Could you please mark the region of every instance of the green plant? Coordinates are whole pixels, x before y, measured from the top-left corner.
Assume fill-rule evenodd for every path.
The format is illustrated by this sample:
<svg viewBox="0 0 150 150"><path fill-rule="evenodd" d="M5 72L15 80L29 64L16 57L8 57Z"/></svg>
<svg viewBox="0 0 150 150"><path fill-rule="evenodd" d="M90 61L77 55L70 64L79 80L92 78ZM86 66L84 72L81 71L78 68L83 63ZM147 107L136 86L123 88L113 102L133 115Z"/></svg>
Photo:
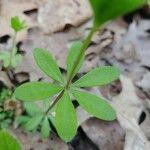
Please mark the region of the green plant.
<svg viewBox="0 0 150 150"><path fill-rule="evenodd" d="M45 112L46 112L50 104L50 103L49 99L46 100L42 101L42 105L40 106L34 102L24 102L24 111L25 111L24 115L18 116L16 119L16 126L21 125L24 129L33 133L38 130L40 130L41 134L42 139L43 138L47 138L49 135L51 130L49 122L54 119L53 118L52 114L51 116L45 116ZM43 117L44 116L46 117Z"/></svg>
<svg viewBox="0 0 150 150"><path fill-rule="evenodd" d="M6 128L8 128L10 125L11 124L13 123L13 119L22 112L21 105L20 101L13 100L15 99L12 96L12 91L9 89L3 87L0 93L0 127L1 129Z"/></svg>
<svg viewBox="0 0 150 150"><path fill-rule="evenodd" d="M83 108L88 112L94 116L101 119L109 121L114 120L116 117L115 111L113 109L106 101L101 98L94 95L88 92L81 90L82 87L86 87L101 86L110 83L118 78L120 73L118 69L114 67L110 66L106 66L94 69L73 83L72 84L72 80L82 66L84 59L84 55L87 48L94 34L98 29L101 26L107 21L113 19L130 11L140 6L146 2L146 0L122 0L120 3L120 0L113 0L109 1L103 0L90 0L90 2L94 12L94 23L92 28L86 39L82 42L75 42L69 51L67 59L67 81L64 80L62 75L56 62L52 55L45 50L38 48L34 49L34 57L37 64L45 74L52 78L56 83L36 82L32 82L26 83L20 86L15 90L15 94L16 98L26 101L32 101L43 100L58 94L56 98L51 105L47 108L46 112L41 115L36 116L34 122L38 123L42 122L44 118L49 116L52 112L53 108L55 112L54 124L59 135L66 142L71 140L75 136L77 128L77 118L75 109L71 101L70 95L74 97ZM29 122L29 126L31 126L33 122ZM46 128L46 126L42 128Z"/></svg>
<svg viewBox="0 0 150 150"><path fill-rule="evenodd" d="M8 128L11 123L12 123L13 113L5 110L4 106L4 102L10 98L12 93L9 89L5 88L2 88L1 92L0 93L0 127L1 129L6 128Z"/></svg>
<svg viewBox="0 0 150 150"><path fill-rule="evenodd" d="M13 136L11 135L13 134L9 134L11 133L5 130L1 130L0 133L0 149L3 150L21 150L21 148L20 144L17 139Z"/></svg>
<svg viewBox="0 0 150 150"><path fill-rule="evenodd" d="M3 67L6 68L13 68L17 67L18 63L21 61L22 57L23 56L17 53L16 41L17 33L24 29L25 27L26 29L25 21L22 21L18 18L20 17L14 16L16 17L12 17L11 20L11 27L14 31L14 35L12 41L12 45L10 49L10 51L5 51L0 53L0 61L4 62L3 63Z"/></svg>

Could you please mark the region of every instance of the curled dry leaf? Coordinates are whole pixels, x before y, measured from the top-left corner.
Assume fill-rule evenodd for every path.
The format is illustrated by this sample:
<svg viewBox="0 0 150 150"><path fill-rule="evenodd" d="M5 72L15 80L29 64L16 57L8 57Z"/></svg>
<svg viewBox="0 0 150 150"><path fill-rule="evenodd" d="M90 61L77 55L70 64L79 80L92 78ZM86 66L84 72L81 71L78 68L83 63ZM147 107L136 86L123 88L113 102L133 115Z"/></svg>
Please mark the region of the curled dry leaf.
<svg viewBox="0 0 150 150"><path fill-rule="evenodd" d="M126 133L124 150L149 150L150 148L150 143L147 139L145 135L138 124L138 121L141 114L144 109L144 104L143 106L142 100L137 97L134 86L131 80L128 78L124 76L121 76L120 78L122 85L122 92L118 95L114 97L113 96L113 100L112 104L115 109L117 114L117 118L121 126L125 131Z"/></svg>

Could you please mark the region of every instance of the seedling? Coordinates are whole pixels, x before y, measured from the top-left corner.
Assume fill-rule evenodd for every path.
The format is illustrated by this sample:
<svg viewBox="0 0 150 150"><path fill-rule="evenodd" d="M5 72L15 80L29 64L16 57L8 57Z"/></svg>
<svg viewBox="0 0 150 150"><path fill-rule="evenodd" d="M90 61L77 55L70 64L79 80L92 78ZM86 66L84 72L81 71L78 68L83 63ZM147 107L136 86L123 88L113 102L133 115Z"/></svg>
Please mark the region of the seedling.
<svg viewBox="0 0 150 150"><path fill-rule="evenodd" d="M46 123L43 128L45 132L49 132L48 122L44 119L47 118L51 115L53 109L55 112L55 117L54 124L59 135L63 140L67 142L71 140L75 136L77 129L77 119L76 112L71 100L72 95L84 109L91 114L96 117L103 120L110 121L116 119L116 114L113 108L106 101L99 97L81 89L81 88L97 86L102 86L110 83L118 78L120 73L116 67L110 66L99 67L92 70L83 76L75 82L72 81L75 76L83 64L85 52L94 34L98 29L101 26L109 20L113 19L119 16L127 13L146 3L146 0L113 0L109 1L103 0L90 0L90 3L93 9L94 15L94 21L93 26L90 32L83 42L75 42L71 48L70 48L66 62L67 62L67 81L65 81L63 77L55 60L49 52L40 48L36 48L34 51L34 57L37 64L43 72L55 81L54 83L38 82L32 82L26 83L20 86L16 89L14 94L18 99L29 102L32 101L32 102L49 98L57 94L56 98L53 102L47 109L45 113L37 115L34 120L37 124L44 121ZM33 124L33 120L31 124L30 121L29 127Z"/></svg>
<svg viewBox="0 0 150 150"><path fill-rule="evenodd" d="M17 17L12 17L11 20L11 27L14 31L14 35L12 41L12 45L9 51L5 51L0 53L0 61L2 61L3 65L3 67L8 69L9 67L9 69L14 68L18 67L17 66L20 62L22 58L22 55L18 54L17 52L16 41L17 33L24 29L25 27L26 29L25 21L22 21L18 18L20 17L15 16Z"/></svg>
<svg viewBox="0 0 150 150"><path fill-rule="evenodd" d="M48 103L50 103L49 99L43 101L42 106L38 106L36 103L32 102L24 102L24 108L25 114L17 117L16 120L16 125L21 125L24 129L33 133L38 130L40 130L41 134L42 139L43 138L47 138L49 135L51 130L49 122L51 120L53 120L53 116L45 116L45 114L50 104ZM46 117L43 117L44 116Z"/></svg>

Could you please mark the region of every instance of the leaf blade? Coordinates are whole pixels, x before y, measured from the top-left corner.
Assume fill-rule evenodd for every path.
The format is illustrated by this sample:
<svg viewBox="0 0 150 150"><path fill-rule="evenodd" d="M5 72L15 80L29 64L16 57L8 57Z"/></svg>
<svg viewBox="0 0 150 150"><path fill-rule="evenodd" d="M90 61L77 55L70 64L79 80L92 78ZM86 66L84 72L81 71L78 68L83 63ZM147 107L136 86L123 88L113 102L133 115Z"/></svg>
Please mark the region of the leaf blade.
<svg viewBox="0 0 150 150"><path fill-rule="evenodd" d="M0 149L3 150L13 150L11 149L16 150L21 150L21 147L19 143L8 131L4 130L0 131Z"/></svg>
<svg viewBox="0 0 150 150"><path fill-rule="evenodd" d="M56 94L62 90L62 87L54 85L50 83L42 82L30 82L26 83L21 85L22 86L17 87L14 93L15 97L18 99L25 101L35 101L44 99L49 98L49 97L54 95L55 94Z"/></svg>
<svg viewBox="0 0 150 150"><path fill-rule="evenodd" d="M112 0L108 2L109 1L103 0L90 0L91 6L92 6L95 18L94 19L94 23L95 27L98 27L107 21L114 19L117 17L124 15L141 6L142 5L146 4L146 0L121 0L123 1L117 0Z"/></svg>
<svg viewBox="0 0 150 150"><path fill-rule="evenodd" d="M75 62L80 52L81 48L83 44L82 42L78 41L74 43L73 44L70 49L67 56L67 75L69 78L70 75ZM76 68L76 69L73 76L78 72L82 65L84 60L84 55L83 55L77 67Z"/></svg>
<svg viewBox="0 0 150 150"><path fill-rule="evenodd" d="M50 129L51 131L50 127L49 122L47 117L45 117L43 123L42 121L41 134L43 138L47 138L49 135Z"/></svg>
<svg viewBox="0 0 150 150"><path fill-rule="evenodd" d="M117 68L109 66L103 66L105 67L100 67L92 70L86 74L78 80L72 84L74 85L72 86L81 87L87 87L98 86L105 85L112 82L113 81L117 79L118 79L118 78L120 74L120 72Z"/></svg>
<svg viewBox="0 0 150 150"><path fill-rule="evenodd" d="M56 107L56 111L55 122L56 128L59 135L63 140L67 142L69 141L75 136L77 128L77 118L75 109L71 101L68 93L66 91L63 96L58 103Z"/></svg>
<svg viewBox="0 0 150 150"><path fill-rule="evenodd" d="M16 17L12 17L11 20L11 24L12 30L13 28L15 32L18 32L24 29L25 27L26 29L26 26L25 21L21 21L18 16L14 16Z"/></svg>
<svg viewBox="0 0 150 150"><path fill-rule="evenodd" d="M24 102L24 108L27 114L31 116L33 116L37 114L43 113L43 112L40 107L39 107L33 102Z"/></svg>
<svg viewBox="0 0 150 150"><path fill-rule="evenodd" d="M114 120L116 118L116 114L114 110L109 104L109 103L102 99L90 93L76 90L72 90L72 93L81 106L88 112L94 116L98 118L103 120L110 121Z"/></svg>
<svg viewBox="0 0 150 150"><path fill-rule="evenodd" d="M31 131L37 128L40 123L41 123L43 117L42 113L41 115L37 115L29 119L25 125L24 126L26 130Z"/></svg>
<svg viewBox="0 0 150 150"><path fill-rule="evenodd" d="M40 48L36 48L33 53L35 60L37 64L44 73L53 79L59 82L63 83L63 78L59 68L55 60L49 52Z"/></svg>

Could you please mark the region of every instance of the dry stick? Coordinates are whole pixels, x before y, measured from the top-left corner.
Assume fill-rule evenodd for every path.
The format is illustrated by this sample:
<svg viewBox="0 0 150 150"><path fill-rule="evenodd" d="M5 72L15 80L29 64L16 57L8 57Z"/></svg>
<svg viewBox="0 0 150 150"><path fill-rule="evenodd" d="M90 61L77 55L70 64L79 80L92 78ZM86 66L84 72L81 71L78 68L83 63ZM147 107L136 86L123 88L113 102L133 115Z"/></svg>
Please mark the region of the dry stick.
<svg viewBox="0 0 150 150"><path fill-rule="evenodd" d="M96 28L92 28L86 39L85 39L80 51L80 52L75 62L69 77L68 77L66 85L64 88L64 89L56 98L52 104L48 109L45 114L47 115L50 110L54 107L61 98L63 95L66 89L68 89L74 76L76 69L80 61L88 46L89 45L92 38L97 29Z"/></svg>

